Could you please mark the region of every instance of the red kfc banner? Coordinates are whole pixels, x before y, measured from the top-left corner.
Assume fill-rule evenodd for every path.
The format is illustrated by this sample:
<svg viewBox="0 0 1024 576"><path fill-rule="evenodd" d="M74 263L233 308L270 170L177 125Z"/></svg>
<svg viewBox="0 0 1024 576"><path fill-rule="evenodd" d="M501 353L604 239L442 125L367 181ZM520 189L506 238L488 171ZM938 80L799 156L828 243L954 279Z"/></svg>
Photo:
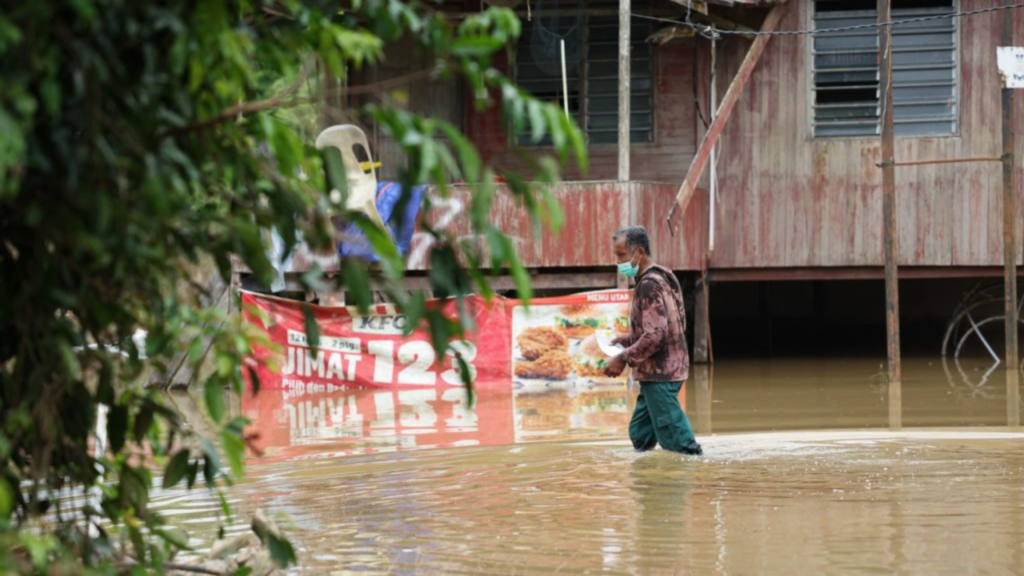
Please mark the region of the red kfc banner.
<svg viewBox="0 0 1024 576"><path fill-rule="evenodd" d="M267 342L255 345L251 365L259 378L261 389L280 389L303 393L329 392L338 389L352 387L433 386L462 387L460 369L452 350L439 360L427 334L419 329L408 336L403 336L406 319L390 304L376 305L364 316L353 307L318 307L289 300L242 292L243 320L265 333ZM509 342L505 310L501 300L486 304L482 298L466 298L466 308L473 316L478 330L467 339L454 345L470 368L475 386L479 388L509 387ZM306 335L304 310L310 308L318 325L320 336L318 350L313 354ZM455 302L448 302L443 312L453 318L456 313Z"/></svg>
<svg viewBox="0 0 1024 576"><path fill-rule="evenodd" d="M418 329L404 336L405 318L391 304L375 305L365 316L354 308L313 306L289 300L242 292L243 320L263 334L248 363L260 380L260 393L243 395L243 411L261 437L259 444L273 458L319 457L393 449L512 443L521 436L538 436L571 428L618 425L629 420L624 377L608 378L602 373L608 359L597 344L598 333L622 334L628 330L629 291L608 291L532 300L527 308L518 300L467 298L465 307L474 317L476 330L455 346L470 367L478 402L470 406L452 351L438 359L427 333ZM312 310L321 337L314 355L306 337L304 308ZM454 302L445 303L444 312L454 318L457 312Z"/></svg>
<svg viewBox="0 0 1024 576"><path fill-rule="evenodd" d="M375 305L365 316L353 307L321 307L273 297L242 292L243 319L264 333L267 341L255 345L251 366L258 375L261 389L281 389L305 394L352 387L435 386L462 386L459 366L451 350L438 360L427 333L418 329L404 336L406 318L391 304ZM603 330L617 335L628 331L629 291L608 291L533 300L528 308L518 300L494 299L490 304L478 297L466 298L466 308L474 317L476 329L466 340L453 345L470 367L475 388L510 388L513 379L551 381L605 380L601 372L607 359L596 345L596 333ZM320 333L319 347L314 355L306 337L304 308L311 309ZM454 318L457 313L454 301L445 303L444 313Z"/></svg>

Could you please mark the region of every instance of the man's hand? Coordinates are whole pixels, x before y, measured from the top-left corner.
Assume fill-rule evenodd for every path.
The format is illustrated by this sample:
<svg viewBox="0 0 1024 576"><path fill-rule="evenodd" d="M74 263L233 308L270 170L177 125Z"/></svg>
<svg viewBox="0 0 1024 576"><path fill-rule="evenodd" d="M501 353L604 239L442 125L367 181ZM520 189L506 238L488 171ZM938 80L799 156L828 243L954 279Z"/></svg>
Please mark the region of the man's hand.
<svg viewBox="0 0 1024 576"><path fill-rule="evenodd" d="M610 360L607 367L605 368L604 373L607 377L614 378L620 376L625 369L627 365L623 354L618 354Z"/></svg>
<svg viewBox="0 0 1024 576"><path fill-rule="evenodd" d="M627 334L623 335L617 336L611 340L611 345L614 346L618 345L625 346L629 343L631 337Z"/></svg>

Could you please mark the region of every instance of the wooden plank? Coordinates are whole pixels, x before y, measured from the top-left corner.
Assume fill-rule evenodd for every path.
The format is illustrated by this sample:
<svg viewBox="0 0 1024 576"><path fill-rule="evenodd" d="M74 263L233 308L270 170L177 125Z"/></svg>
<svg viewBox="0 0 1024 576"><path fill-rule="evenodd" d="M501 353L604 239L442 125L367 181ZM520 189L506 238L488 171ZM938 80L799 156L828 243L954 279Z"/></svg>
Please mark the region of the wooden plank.
<svg viewBox="0 0 1024 576"><path fill-rule="evenodd" d="M962 144L960 155L969 156L993 155L1001 149L999 122L996 104L999 100L998 75L993 72L992 56L999 42L998 26L1002 17L997 13L961 19L960 59L960 140ZM998 169L994 166L979 164L961 168L943 182L943 187L951 191L949 198L952 205L952 236L950 245L953 265L1002 265L1001 252L1002 240L999 216L1002 202ZM978 8L995 7L999 0L982 0Z"/></svg>
<svg viewBox="0 0 1024 576"><path fill-rule="evenodd" d="M1004 286L1006 356L1004 360L1007 368L1015 372L1018 370L1016 261L1017 245L1017 210L1015 172L1014 104L1015 90L1003 86L1001 97L1001 126L1003 153L1002 160L1003 224ZM1002 16L1001 46L1014 46L1013 14L1006 11ZM1009 6L1014 3L1010 0L1003 0L1003 6Z"/></svg>
<svg viewBox="0 0 1024 576"><path fill-rule="evenodd" d="M670 0L673 2L689 9L694 13L703 14L707 14L708 10L707 3L699 0Z"/></svg>
<svg viewBox="0 0 1024 576"><path fill-rule="evenodd" d="M1002 178L1003 204L1004 307L1005 356L1003 364L1006 370L1007 402L1007 425L1013 428L1020 427L1020 405L1018 346L1017 279L1016 265L1017 249L1017 195L1015 177L1015 158L1014 111L1015 90L1004 86L1001 97L1001 111L1003 155ZM1002 14L1001 46L1014 46L1013 12L1008 10ZM1016 0L1003 0L1003 7L1014 4Z"/></svg>
<svg viewBox="0 0 1024 576"><path fill-rule="evenodd" d="M631 87L631 0L619 0L619 27L618 74L619 79L618 98L618 181L625 182L630 181L630 150L631 134L630 129Z"/></svg>
<svg viewBox="0 0 1024 576"><path fill-rule="evenodd" d="M881 136L884 247L887 343L889 427L898 431L902 426L902 392L898 285L897 266L898 252L895 168L895 135L894 122L892 26L881 25L879 29L879 58L882 125ZM878 0L877 18L880 25L891 21L891 0Z"/></svg>
<svg viewBox="0 0 1024 576"><path fill-rule="evenodd" d="M532 286L536 289L572 289L584 291L616 288L616 274L610 265L607 272L542 273L531 276ZM507 274L488 279L493 290L514 290L516 286L513 278ZM430 288L429 278L421 276L414 276L403 279L403 285L410 290L425 290Z"/></svg>
<svg viewBox="0 0 1024 576"><path fill-rule="evenodd" d="M680 211L684 212L696 188L698 182L710 158L710 154L730 117L742 92L765 48L772 35L757 36L750 48L719 107L716 118L705 135L699 147L677 196L676 202L670 211L667 219L670 223L674 215ZM761 28L761 32L773 32L781 19L786 5L780 4L773 7L767 16Z"/></svg>
<svg viewBox="0 0 1024 576"><path fill-rule="evenodd" d="M693 362L699 364L709 363L711 357L710 352L710 329L709 306L709 288L707 275L703 274L695 284L694 327Z"/></svg>
<svg viewBox="0 0 1024 576"><path fill-rule="evenodd" d="M616 288L616 274L609 265L609 271L598 271L555 273L539 273L531 276L532 286L536 289L562 289L584 291ZM414 291L426 291L429 298L431 286L428 276L410 275L405 277L402 282L404 289ZM489 279L491 288L498 291L515 290L517 285L511 275L503 274ZM326 292L316 294L324 305L347 302L343 292ZM301 291L300 274L289 272L286 276L286 291Z"/></svg>
<svg viewBox="0 0 1024 576"><path fill-rule="evenodd" d="M729 7L765 7L775 5L786 1L784 0L703 0L707 3ZM684 2L687 0L681 0Z"/></svg>
<svg viewBox="0 0 1024 576"><path fill-rule="evenodd" d="M648 43L663 45L678 39L690 39L695 37L696 33L691 27L685 26L671 26L659 30L647 38Z"/></svg>
<svg viewBox="0 0 1024 576"><path fill-rule="evenodd" d="M884 266L866 266L864 267L813 267L791 268L747 268L715 269L709 272L715 282L800 281L884 280ZM990 278L1001 278L1003 273L1001 267L991 266L980 267L972 266L915 266L913 267L900 267L900 277L906 279Z"/></svg>
<svg viewBox="0 0 1024 576"><path fill-rule="evenodd" d="M756 31L748 27L728 18L709 12L707 5L703 2L690 2L690 0L670 0L673 2L682 6L692 8L691 20L699 23L705 21L721 29L732 31L751 33L751 36ZM735 6L732 2L725 3L719 2L719 4L727 6ZM691 32L691 36L694 31L691 27L684 27Z"/></svg>
<svg viewBox="0 0 1024 576"><path fill-rule="evenodd" d="M892 164L897 167L921 166L925 165L946 164L975 163L982 162L1003 162L1003 157L990 156L986 157L953 158L907 161L899 161Z"/></svg>
<svg viewBox="0 0 1024 576"><path fill-rule="evenodd" d="M692 413L695 433L707 436L713 432L712 413L713 400L712 395L713 390L711 373L713 369L709 366L697 365L691 367L691 378L694 388L693 403L686 409Z"/></svg>
<svg viewBox="0 0 1024 576"><path fill-rule="evenodd" d="M693 201L693 209L689 211L683 221L681 237L673 237L664 216L673 203L676 189L670 184L641 183L633 182L630 197L630 221L646 227L650 238L654 256L659 263L674 270L700 270L703 266L707 243L707 220L706 216L708 195L707 190L699 189Z"/></svg>

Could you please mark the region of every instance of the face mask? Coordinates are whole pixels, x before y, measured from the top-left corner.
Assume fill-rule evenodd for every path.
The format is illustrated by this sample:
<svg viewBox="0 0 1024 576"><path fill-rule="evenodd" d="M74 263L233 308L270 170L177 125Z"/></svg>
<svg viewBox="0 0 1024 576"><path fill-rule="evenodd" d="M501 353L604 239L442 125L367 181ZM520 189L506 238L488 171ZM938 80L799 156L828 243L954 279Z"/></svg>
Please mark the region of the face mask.
<svg viewBox="0 0 1024 576"><path fill-rule="evenodd" d="M632 263L632 259L629 261L617 264L619 273L627 277L635 277L639 270L639 266ZM635 259L636 252L634 252L634 257Z"/></svg>

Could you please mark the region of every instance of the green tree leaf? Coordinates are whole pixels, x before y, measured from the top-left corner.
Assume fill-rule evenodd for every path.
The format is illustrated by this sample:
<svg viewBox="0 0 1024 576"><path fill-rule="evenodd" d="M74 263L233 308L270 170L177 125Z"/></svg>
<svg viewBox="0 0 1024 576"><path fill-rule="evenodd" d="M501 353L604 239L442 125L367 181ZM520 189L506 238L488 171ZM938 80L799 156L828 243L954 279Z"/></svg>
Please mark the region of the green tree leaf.
<svg viewBox="0 0 1024 576"><path fill-rule="evenodd" d="M221 435L222 444L233 474L237 477L241 477L243 473L244 465L245 444L239 434L228 431L224 431Z"/></svg>
<svg viewBox="0 0 1024 576"><path fill-rule="evenodd" d="M326 175L326 180L329 187L327 191L329 196L332 192L337 192L337 196L331 202L337 206L345 206L348 198L348 183L345 166L340 151L333 146L329 146L321 151L322 159Z"/></svg>
<svg viewBox="0 0 1024 576"><path fill-rule="evenodd" d="M371 286L366 271L361 264L354 260L346 260L342 265L342 271L344 284L347 288L349 293L353 296L355 303L361 312L365 313L373 303L373 298Z"/></svg>
<svg viewBox="0 0 1024 576"><path fill-rule="evenodd" d="M0 523L6 523L14 508L15 502L13 492L7 482L2 478L0 478Z"/></svg>
<svg viewBox="0 0 1024 576"><path fill-rule="evenodd" d="M203 448L204 456L203 474L208 488L213 489L216 485L216 480L221 468L221 464L220 457L216 449L209 440L203 440L201 444Z"/></svg>
<svg viewBox="0 0 1024 576"><path fill-rule="evenodd" d="M141 442L149 431L154 421L155 411L151 404L145 404L136 414L133 428L133 432L135 441Z"/></svg>
<svg viewBox="0 0 1024 576"><path fill-rule="evenodd" d="M500 38L481 36L474 36L460 38L451 44L450 50L452 54L456 56L469 57L478 57L489 56L494 53L503 46L503 42Z"/></svg>
<svg viewBox="0 0 1024 576"><path fill-rule="evenodd" d="M176 529L167 529L161 528L154 531L154 532L170 544L181 550L191 550L188 541L188 537L183 531Z"/></svg>
<svg viewBox="0 0 1024 576"><path fill-rule="evenodd" d="M271 557L280 567L285 568L295 563L297 559L293 546L288 540L280 537L271 532L267 532L267 544Z"/></svg>
<svg viewBox="0 0 1024 576"><path fill-rule="evenodd" d="M176 486L189 472L189 458L190 454L188 449L179 449L170 460L165 469L163 481L163 488L167 489Z"/></svg>
<svg viewBox="0 0 1024 576"><path fill-rule="evenodd" d="M310 356L316 356L319 345L320 335L319 325L316 319L315 313L312 307L306 306L303 308L305 332Z"/></svg>
<svg viewBox="0 0 1024 576"><path fill-rule="evenodd" d="M220 422L223 418L225 410L225 393L222 381L215 376L211 376L204 381L204 397L206 405L210 415L214 422Z"/></svg>
<svg viewBox="0 0 1024 576"><path fill-rule="evenodd" d="M111 407L108 416L107 425L107 429L111 450L115 453L120 452L124 447L126 438L128 423L128 407L119 404Z"/></svg>
<svg viewBox="0 0 1024 576"><path fill-rule="evenodd" d="M472 290L491 298L490 277L510 270L521 295L530 297L529 274L492 214L502 195L510 195L531 223L558 228L562 218L556 198L537 185L555 182L571 156L586 171L584 134L556 105L536 100L502 72L497 60L519 40L522 25L513 10L490 8L457 20L424 3L396 0L350 3L343 11L328 3L287 1L269 11L263 3L40 1L0 13L0 277L20 280L0 283L0 481L10 494L0 496L0 507L26 526L41 526L37 535L12 530L0 517L0 543L13 537L41 567L72 557L98 574L125 571L114 560L135 554L141 571L155 570L185 544L149 505L152 473L138 462L140 447L157 461L175 448L164 468L164 484L193 488L200 474L215 493L241 475L245 452L241 421L229 421L209 440L197 436L209 423L191 426L146 385L199 382L210 419L225 421L225 390L261 385L253 366L242 367L257 331L243 323L225 290L236 279L269 286L289 258L301 269L311 252L334 252L339 224L356 223L381 262L344 261L337 276L350 299L365 310L381 290L407 314L407 330L424 329L440 355L474 324L448 318L402 285L405 262L390 231L348 208L347 167L337 150L316 150L316 135L329 124L357 123L395 145L385 157L409 201L413 186L431 184L417 226L430 237L430 278L439 296L454 298L459 317L468 318L465 296ZM501 166L507 186L498 187L491 159L451 122L414 112L424 82L458 83L469 88L467 110L482 111L497 104L511 134L551 139L552 158L510 147L509 154L522 160ZM102 489L98 525L119 525L120 538L107 538L108 552L85 550L69 525L91 498L58 503L61 514L48 512L53 481L70 490ZM421 71L402 88L367 94L359 83L398 48L414 49ZM469 192L471 204L454 221L438 222L437 199L460 199ZM90 455L99 405L107 406L108 451ZM318 293L327 287L318 267L299 270L306 287ZM304 316L310 348L318 349L319 331L310 311ZM276 543L280 560L295 560L289 545ZM181 447L201 445L192 458ZM145 343L134 340L138 329L146 330ZM220 449L232 470L225 475ZM463 180L456 195L451 182Z"/></svg>

